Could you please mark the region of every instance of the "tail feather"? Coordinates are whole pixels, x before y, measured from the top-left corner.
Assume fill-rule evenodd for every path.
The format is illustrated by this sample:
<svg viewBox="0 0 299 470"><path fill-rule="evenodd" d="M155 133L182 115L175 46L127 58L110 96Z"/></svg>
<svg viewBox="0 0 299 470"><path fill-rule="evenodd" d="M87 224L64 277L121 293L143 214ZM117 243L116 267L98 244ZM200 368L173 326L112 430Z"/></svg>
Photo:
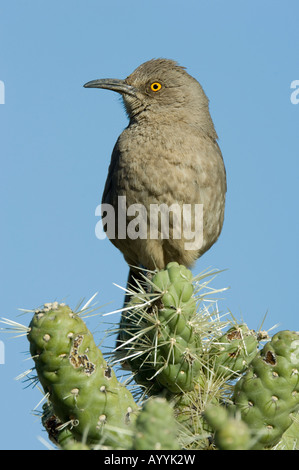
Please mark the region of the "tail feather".
<svg viewBox="0 0 299 470"><path fill-rule="evenodd" d="M136 292L140 290L141 285L145 290L147 286L144 272L142 269L138 270L137 268L130 268L128 277L127 282L127 290L124 301L123 307L125 308L131 300L132 296L131 292ZM127 322L127 318L126 311L123 311L121 317L119 327L119 331L115 347L120 349L121 344L124 342L122 331L126 328Z"/></svg>

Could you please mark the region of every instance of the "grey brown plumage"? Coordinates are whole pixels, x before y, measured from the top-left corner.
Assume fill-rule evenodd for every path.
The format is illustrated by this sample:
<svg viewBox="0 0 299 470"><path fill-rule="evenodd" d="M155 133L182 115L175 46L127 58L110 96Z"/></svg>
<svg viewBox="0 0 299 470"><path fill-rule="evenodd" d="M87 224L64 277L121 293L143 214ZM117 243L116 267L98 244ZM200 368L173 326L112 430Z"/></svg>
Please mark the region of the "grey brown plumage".
<svg viewBox="0 0 299 470"><path fill-rule="evenodd" d="M160 234L158 239L151 239L148 234L146 239L137 238L111 239L112 243L123 253L125 259L130 266L142 266L150 270L164 268L168 262L175 261L189 267L216 242L222 229L224 217L226 186L226 175L222 155L217 142L217 135L209 111L209 102L200 84L174 61L166 59L153 59L141 65L124 80L106 79L90 81L84 86L110 89L121 93L129 119L129 125L120 135L113 150L106 183L103 194L102 202L110 204L115 208L117 222L118 196L125 196L127 207L133 204L142 204L149 215L151 204L177 204L181 207L185 204L203 204L203 235L202 246L193 250L186 250L186 240L183 235L180 239L173 239L173 220L170 219L169 239L163 239ZM126 218L127 225L133 217ZM192 230L195 226L195 220L192 220Z"/></svg>

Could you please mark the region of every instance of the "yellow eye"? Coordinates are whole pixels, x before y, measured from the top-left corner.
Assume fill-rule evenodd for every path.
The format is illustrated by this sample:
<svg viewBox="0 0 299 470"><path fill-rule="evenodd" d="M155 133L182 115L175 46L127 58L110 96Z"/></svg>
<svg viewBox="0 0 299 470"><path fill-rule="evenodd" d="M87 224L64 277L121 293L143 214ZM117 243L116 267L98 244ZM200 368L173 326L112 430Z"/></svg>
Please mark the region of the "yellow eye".
<svg viewBox="0 0 299 470"><path fill-rule="evenodd" d="M150 86L151 90L155 92L159 91L162 87L162 85L158 82L153 82Z"/></svg>

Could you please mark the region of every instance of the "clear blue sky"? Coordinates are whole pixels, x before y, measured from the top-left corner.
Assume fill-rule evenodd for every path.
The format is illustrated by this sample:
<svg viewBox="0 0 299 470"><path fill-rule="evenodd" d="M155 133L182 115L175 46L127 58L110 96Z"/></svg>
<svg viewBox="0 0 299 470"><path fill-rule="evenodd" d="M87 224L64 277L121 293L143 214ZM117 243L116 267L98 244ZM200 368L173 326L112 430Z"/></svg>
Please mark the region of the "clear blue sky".
<svg viewBox="0 0 299 470"><path fill-rule="evenodd" d="M213 282L215 287L231 286L219 303L219 309L225 313L229 308L238 319L244 318L250 328L258 328L266 312L265 329L280 323L279 329L298 329L298 238L299 105L291 104L291 82L299 79L299 5L297 0L280 1L200 0L163 0L159 2L75 0L30 1L12 0L0 3L0 80L5 84L5 104L0 104L1 200L0 263L1 315L26 324L30 323L30 315L19 316L18 308L34 308L46 302L63 299L73 307L83 298L88 298L99 290L98 301L105 313L122 305L122 293L113 283L125 286L128 269L122 256L108 240L100 241L95 236L95 208L100 202L112 148L117 137L128 123L118 96L110 91L84 89L81 85L90 80L103 77L124 78L141 63L152 58L163 57L175 59L200 81L210 100L210 107L227 169L228 187L225 222L222 234L216 245L196 263L194 274L209 268L227 269ZM0 333L5 350L5 364L0 364L0 413L2 449L45 449L36 436L45 436L38 418L30 414L42 396L39 391L13 379L33 364L28 358L26 338L14 339ZM104 336L105 325L96 316L87 325L95 331L97 342ZM119 319L116 315L108 321Z"/></svg>

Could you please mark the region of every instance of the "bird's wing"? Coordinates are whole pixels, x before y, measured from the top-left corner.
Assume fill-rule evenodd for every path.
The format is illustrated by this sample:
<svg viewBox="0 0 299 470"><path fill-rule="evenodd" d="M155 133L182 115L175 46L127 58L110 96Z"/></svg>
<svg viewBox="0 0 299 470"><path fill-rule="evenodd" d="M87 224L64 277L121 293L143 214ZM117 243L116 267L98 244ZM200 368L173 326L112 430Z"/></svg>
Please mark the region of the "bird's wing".
<svg viewBox="0 0 299 470"><path fill-rule="evenodd" d="M104 189L102 197L102 205L103 203L110 204L111 202L111 195L113 192L114 180L119 160L119 156L118 141L117 141L114 147L111 157L110 165L109 166L108 173Z"/></svg>

